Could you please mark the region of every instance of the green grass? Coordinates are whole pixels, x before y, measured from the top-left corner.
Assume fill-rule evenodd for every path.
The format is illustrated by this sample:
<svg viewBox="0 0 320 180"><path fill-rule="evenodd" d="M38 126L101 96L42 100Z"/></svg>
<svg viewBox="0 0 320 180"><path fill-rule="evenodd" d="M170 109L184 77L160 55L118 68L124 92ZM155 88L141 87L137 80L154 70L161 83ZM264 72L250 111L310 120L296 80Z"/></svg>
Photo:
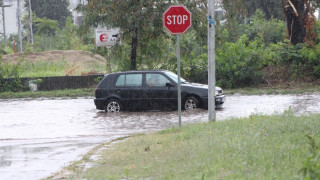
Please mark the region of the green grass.
<svg viewBox="0 0 320 180"><path fill-rule="evenodd" d="M267 87L248 87L244 88L228 89L224 89L224 93L227 94L233 94L237 93L249 95L263 95L268 94L266 95L273 94L298 94L305 93L320 92L320 87L319 85L315 85L309 84L311 85L304 85L293 87L273 87L275 88Z"/></svg>
<svg viewBox="0 0 320 180"><path fill-rule="evenodd" d="M21 98L30 98L49 97L77 97L90 96L94 96L94 88L85 88L81 89L69 89L63 90L43 91L38 91L34 92L30 91L20 92L0 92L0 99L4 99Z"/></svg>
<svg viewBox="0 0 320 180"><path fill-rule="evenodd" d="M234 119L211 123L201 123L184 126L180 129L176 128L165 130L155 133L135 136L123 142L115 144L110 148L102 151L100 160L93 162L96 166L85 170L77 166L71 165L73 170L73 174L69 179L255 179L298 179L302 176L298 171L303 167L303 163L309 154L309 145L307 135L313 136L318 144L320 139L320 115L315 115L296 117L291 114L293 113L289 111L281 115L266 116L260 115L252 115L248 118ZM90 161L87 157L81 161Z"/></svg>
<svg viewBox="0 0 320 180"><path fill-rule="evenodd" d="M67 63L64 59L60 59L60 60L52 62L52 61L41 61L29 62L31 61L22 60L19 62L20 68L20 72L19 76L22 77L48 77L55 76L76 75L80 75L83 73L85 74L91 72L101 73L105 73L106 71L106 67L98 63L93 63L95 62L90 63L83 67L80 67L76 65L72 64L71 65Z"/></svg>
<svg viewBox="0 0 320 180"><path fill-rule="evenodd" d="M23 61L20 63L21 67L21 77L40 77L59 76L64 76L66 71L67 70L69 65L67 63L65 60L61 60L57 62L43 61L39 61L33 62Z"/></svg>

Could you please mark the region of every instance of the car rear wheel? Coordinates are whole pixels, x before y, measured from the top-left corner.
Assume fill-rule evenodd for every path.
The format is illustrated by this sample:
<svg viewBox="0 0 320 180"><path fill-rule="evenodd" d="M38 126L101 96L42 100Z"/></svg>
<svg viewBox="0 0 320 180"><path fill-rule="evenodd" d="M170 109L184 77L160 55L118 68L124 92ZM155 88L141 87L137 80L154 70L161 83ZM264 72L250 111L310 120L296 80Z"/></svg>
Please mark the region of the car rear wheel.
<svg viewBox="0 0 320 180"><path fill-rule="evenodd" d="M112 99L108 101L105 106L105 112L119 112L122 108L122 106L119 101L115 99Z"/></svg>
<svg viewBox="0 0 320 180"><path fill-rule="evenodd" d="M185 110L195 109L199 107L199 103L198 99L193 96L190 96L186 98L183 104L182 108Z"/></svg>

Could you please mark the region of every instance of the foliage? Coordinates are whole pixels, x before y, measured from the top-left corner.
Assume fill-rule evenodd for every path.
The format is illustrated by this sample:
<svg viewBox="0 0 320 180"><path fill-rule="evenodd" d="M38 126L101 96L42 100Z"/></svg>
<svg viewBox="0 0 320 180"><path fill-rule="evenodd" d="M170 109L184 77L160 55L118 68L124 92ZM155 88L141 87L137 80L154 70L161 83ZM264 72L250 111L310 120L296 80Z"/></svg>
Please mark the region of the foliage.
<svg viewBox="0 0 320 180"><path fill-rule="evenodd" d="M78 28L77 26L73 24L71 16L66 19L66 23L65 27L60 30L57 31L56 34L53 39L53 43L55 48L61 50L71 50L69 49L76 50L90 50L90 45L86 45L82 43L80 37L79 37L77 32Z"/></svg>
<svg viewBox="0 0 320 180"><path fill-rule="evenodd" d="M314 77L319 78L320 76L320 44L318 44L312 48L308 48L307 46L303 47L300 52L301 55L305 61L306 65L310 68Z"/></svg>
<svg viewBox="0 0 320 180"><path fill-rule="evenodd" d="M250 17L255 14L256 14L256 11L259 10L263 12L266 16L266 19L270 19L274 18L276 19L283 20L283 13L282 2L279 0L258 0L260 1L254 0L244 0L245 8L247 12L247 16Z"/></svg>
<svg viewBox="0 0 320 180"><path fill-rule="evenodd" d="M265 19L265 15L262 11L258 10L257 10L255 14L250 18L249 19L248 23L246 23L242 25L240 25L241 31L245 34L246 34L249 39L249 40L253 40L257 37L262 38L266 46L272 43L276 43L285 39L286 34L285 31L285 25L283 21L271 18L272 19L267 20Z"/></svg>
<svg viewBox="0 0 320 180"><path fill-rule="evenodd" d="M222 48L217 50L216 55L217 84L221 85L221 86L230 88L248 86L256 84L261 81L262 75L259 70L264 66L263 52L264 48L261 39L257 39L253 41L248 41L247 35L243 35L236 43L225 43Z"/></svg>
<svg viewBox="0 0 320 180"><path fill-rule="evenodd" d="M302 167L299 172L302 174L304 180L319 180L320 178L320 146L316 143L314 138L312 136L308 135L307 136L307 137L309 141L310 151L309 155L304 162Z"/></svg>
<svg viewBox="0 0 320 180"><path fill-rule="evenodd" d="M20 64L14 65L8 65L1 62L1 59L0 62L0 92L9 91L11 91L16 92L21 90L22 88L22 86L19 75L20 73Z"/></svg>
<svg viewBox="0 0 320 180"><path fill-rule="evenodd" d="M37 32L38 34L43 36L44 40L44 51L46 47L46 36L53 35L55 31L58 31L59 29L58 22L55 20L47 19L46 17L41 19L39 18L38 18L33 22L35 23L37 28Z"/></svg>
<svg viewBox="0 0 320 180"><path fill-rule="evenodd" d="M40 19L42 18L38 18L33 22L36 24L37 28L37 33L45 36L48 36L53 34L53 32L59 30L58 21L49 19L48 20L45 16L44 18Z"/></svg>
<svg viewBox="0 0 320 180"><path fill-rule="evenodd" d="M266 14L266 19L271 19L273 18L281 20L283 19L283 15L282 2L279 0L258 0L260 1L252 0L223 0L223 5L226 11L228 20L235 19L233 18L244 20L245 18L249 18L255 14L257 10L259 10Z"/></svg>
<svg viewBox="0 0 320 180"><path fill-rule="evenodd" d="M140 55L140 61L145 52L143 48L140 48L140 52L138 52L139 47L150 46L144 42L150 42L150 39L154 39L158 40L159 37L168 35L164 31L162 23L162 15L172 2L170 2L163 0L155 2L153 1L139 1L135 0L123 1L118 0L116 1L90 0L86 6L81 6L80 9L85 13L84 28L84 33L88 32L88 28L100 26L113 27L119 27L122 31L122 40L131 45L130 56L130 69L137 69L137 62ZM194 19L194 27L197 29L201 29L202 36L204 35L206 27L206 21L205 14L206 8L202 1L177 1L181 4L183 4L188 7L190 11L192 11ZM158 44L154 43L153 47ZM157 52L158 48L154 48Z"/></svg>
<svg viewBox="0 0 320 180"><path fill-rule="evenodd" d="M67 0L55 0L54 2L45 0L31 0L31 4L33 13L34 14L38 17L42 19L43 18L45 18L57 21L60 27L64 27L66 22L67 17L73 16L72 15L68 7L69 7L69 1ZM28 7L29 3L29 1L25 1L25 7Z"/></svg>

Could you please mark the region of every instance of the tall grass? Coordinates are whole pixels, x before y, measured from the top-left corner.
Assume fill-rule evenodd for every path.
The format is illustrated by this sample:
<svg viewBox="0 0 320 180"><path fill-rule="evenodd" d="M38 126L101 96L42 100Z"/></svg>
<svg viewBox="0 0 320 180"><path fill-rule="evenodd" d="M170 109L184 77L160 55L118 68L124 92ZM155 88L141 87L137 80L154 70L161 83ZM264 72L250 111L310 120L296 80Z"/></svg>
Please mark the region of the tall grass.
<svg viewBox="0 0 320 180"><path fill-rule="evenodd" d="M21 73L20 76L23 77L46 77L55 76L76 75L85 75L90 72L99 73L105 73L106 71L106 67L101 65L102 64L95 63L91 63L83 67L81 67L77 65L71 64L71 65L67 63L68 62L63 59L61 59L61 60L53 62L49 61L34 61L36 62L24 61L20 62L21 69Z"/></svg>
<svg viewBox="0 0 320 180"><path fill-rule="evenodd" d="M22 61L20 65L21 65L21 77L39 77L58 76L64 76L67 68L68 68L69 65L68 64L65 60L61 59L61 60L56 62L44 61L38 61L34 62L26 61Z"/></svg>
<svg viewBox="0 0 320 180"><path fill-rule="evenodd" d="M174 128L156 133L138 136L121 143L113 145L113 148L105 149L99 154L103 157L97 162L92 162L97 165L87 170L78 168L71 179L174 179L286 179L298 179L303 176L298 172L303 167L303 163L309 154L307 135L314 137L316 141L320 141L320 115L315 115L296 117L289 111L281 115L268 116L258 115L253 115L248 118L234 119L212 123L205 123L189 125L185 126L180 129Z"/></svg>

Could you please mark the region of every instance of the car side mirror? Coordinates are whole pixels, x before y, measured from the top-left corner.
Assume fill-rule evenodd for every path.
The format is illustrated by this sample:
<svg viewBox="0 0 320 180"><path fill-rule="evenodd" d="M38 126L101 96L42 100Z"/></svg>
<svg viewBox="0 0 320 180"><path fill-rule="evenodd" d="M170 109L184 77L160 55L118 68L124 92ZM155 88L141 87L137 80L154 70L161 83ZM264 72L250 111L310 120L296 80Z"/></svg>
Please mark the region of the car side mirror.
<svg viewBox="0 0 320 180"><path fill-rule="evenodd" d="M174 87L174 86L171 82L167 82L166 85L166 87Z"/></svg>

